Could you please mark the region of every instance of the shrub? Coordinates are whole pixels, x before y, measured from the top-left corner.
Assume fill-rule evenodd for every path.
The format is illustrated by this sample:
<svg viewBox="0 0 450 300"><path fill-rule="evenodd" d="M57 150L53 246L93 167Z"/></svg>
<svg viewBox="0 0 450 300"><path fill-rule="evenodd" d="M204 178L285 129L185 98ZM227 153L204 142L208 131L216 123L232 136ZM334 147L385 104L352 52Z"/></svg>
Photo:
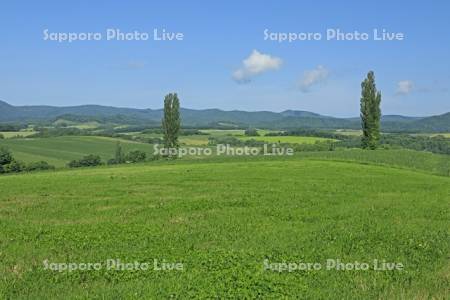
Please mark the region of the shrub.
<svg viewBox="0 0 450 300"><path fill-rule="evenodd" d="M146 153L142 151L138 150L134 150L134 151L129 152L126 156L125 160L128 162L135 163L142 162L146 160Z"/></svg>
<svg viewBox="0 0 450 300"><path fill-rule="evenodd" d="M118 163L115 158L112 158L107 161L107 165L111 165L118 164Z"/></svg>
<svg viewBox="0 0 450 300"><path fill-rule="evenodd" d="M14 160L12 155L10 151L6 148L2 147L0 147L0 165L4 165L2 166L9 164Z"/></svg>
<svg viewBox="0 0 450 300"><path fill-rule="evenodd" d="M5 173L15 173L29 171L46 170L55 169L55 167L51 165L44 161L34 162L27 165L20 161L14 160L13 156L9 150L5 148L0 148L0 174Z"/></svg>
<svg viewBox="0 0 450 300"><path fill-rule="evenodd" d="M69 162L68 166L72 168L81 167L90 167L95 166L102 165L102 162L100 156L91 154L91 155L84 156L84 157L79 160L73 160L70 162Z"/></svg>
<svg viewBox="0 0 450 300"><path fill-rule="evenodd" d="M27 165L26 170L29 171L49 170L54 170L55 168L54 166L45 161L40 161L36 162L33 162Z"/></svg>
<svg viewBox="0 0 450 300"><path fill-rule="evenodd" d="M17 173L21 172L26 171L26 166L23 162L14 160L12 162L4 166L5 172L6 173Z"/></svg>
<svg viewBox="0 0 450 300"><path fill-rule="evenodd" d="M180 130L180 134L181 136L198 135L209 135L206 133L204 133L197 129L182 129Z"/></svg>
<svg viewBox="0 0 450 300"><path fill-rule="evenodd" d="M246 136L259 136L259 135L256 129L252 128L249 128L244 131L246 132L244 132Z"/></svg>
<svg viewBox="0 0 450 300"><path fill-rule="evenodd" d="M80 162L79 164L79 160L74 160L70 161L67 165L68 167L73 168L81 167Z"/></svg>
<svg viewBox="0 0 450 300"><path fill-rule="evenodd" d="M4 139L4 135L0 133L0 139Z"/></svg>

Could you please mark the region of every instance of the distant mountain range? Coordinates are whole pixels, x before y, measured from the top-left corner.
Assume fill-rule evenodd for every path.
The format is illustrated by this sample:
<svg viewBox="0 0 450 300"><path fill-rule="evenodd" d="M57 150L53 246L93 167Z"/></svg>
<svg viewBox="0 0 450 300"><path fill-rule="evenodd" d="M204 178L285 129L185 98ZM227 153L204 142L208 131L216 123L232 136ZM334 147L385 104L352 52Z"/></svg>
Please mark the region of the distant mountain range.
<svg viewBox="0 0 450 300"><path fill-rule="evenodd" d="M214 109L197 110L181 108L182 125L192 127L253 127L273 129L311 128L324 129L360 129L360 117L350 118L338 118L305 111L287 110L280 113L265 111L250 112L237 110L229 111ZM62 119L78 118L82 117L87 120L93 120L105 123L132 124L147 124L151 126L159 126L162 115L162 109L144 109L124 108L96 105L86 105L62 107L48 106L13 106L0 100L0 123L47 123ZM386 115L382 117L382 131L391 131L432 132L450 132L450 112L441 115L426 117L412 117L397 115Z"/></svg>

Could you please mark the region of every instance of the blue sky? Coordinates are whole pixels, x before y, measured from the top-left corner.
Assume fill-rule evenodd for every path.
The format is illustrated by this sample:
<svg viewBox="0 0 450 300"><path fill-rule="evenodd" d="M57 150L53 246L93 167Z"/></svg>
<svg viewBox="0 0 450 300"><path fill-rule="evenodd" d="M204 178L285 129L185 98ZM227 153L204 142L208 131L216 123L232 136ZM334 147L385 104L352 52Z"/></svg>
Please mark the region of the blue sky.
<svg viewBox="0 0 450 300"><path fill-rule="evenodd" d="M306 110L334 116L357 116L359 107L360 83L369 69L375 71L378 87L382 93L382 109L384 114L425 115L440 114L450 110L450 4L446 1L346 1L345 5L330 1L273 1L266 3L259 1L172 1L157 2L143 1L28 1L8 1L1 4L0 17L0 99L15 105L30 105L43 104L60 106L90 104L145 108L160 108L165 94L172 91L178 92L183 106L191 108L209 108L282 111L287 109ZM369 41L338 41L334 40L279 42L264 39L264 30L271 32L318 32L323 34L328 29L340 28L342 32L369 32ZM44 29L50 32L101 32L104 38L99 41L75 41L71 43L44 40ZM150 32L150 39L146 41L106 41L105 32L109 28L116 28L124 32L135 31ZM372 29L404 33L405 39L401 41L372 41ZM153 41L153 28L185 34L183 41Z"/></svg>

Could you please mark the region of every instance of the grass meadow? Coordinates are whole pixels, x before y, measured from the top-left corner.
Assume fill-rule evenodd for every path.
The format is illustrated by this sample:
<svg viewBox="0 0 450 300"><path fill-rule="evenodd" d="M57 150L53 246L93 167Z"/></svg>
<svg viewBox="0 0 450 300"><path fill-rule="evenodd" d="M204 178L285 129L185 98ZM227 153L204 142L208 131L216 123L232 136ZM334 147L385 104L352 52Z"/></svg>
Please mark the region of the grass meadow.
<svg viewBox="0 0 450 300"><path fill-rule="evenodd" d="M54 295L66 294L70 298L294 298L370 298L375 299L398 298L448 298L449 274L448 250L450 246L450 234L448 226L450 202L450 178L421 172L352 162L294 158L262 159L240 161L220 160L160 162L134 165L4 176L0 177L1 267L0 298L46 299ZM100 270L64 272L45 270L42 262L104 262L108 258L144 262L155 259L183 263L183 271L134 271ZM325 265L326 259L339 259L344 262L371 262L375 259L403 263L404 271L367 271L319 270L284 272L265 270L263 262L317 262Z"/></svg>
<svg viewBox="0 0 450 300"><path fill-rule="evenodd" d="M1 132L0 130L0 134L4 136L4 138L8 139L9 138L26 137L36 133L35 131L13 131Z"/></svg>
<svg viewBox="0 0 450 300"><path fill-rule="evenodd" d="M203 129L199 131L210 135L217 136L244 136L245 134L245 130L237 129L228 129L224 130L218 129ZM275 130L257 129L257 131L260 136L264 136L269 133L276 133L281 131Z"/></svg>
<svg viewBox="0 0 450 300"><path fill-rule="evenodd" d="M146 152L149 157L153 152L153 145L134 141L116 138L96 136L59 136L61 137L37 138L28 138L0 139L0 145L9 149L13 152L16 159L26 162L40 161L43 160L57 167L64 167L70 160L77 159L89 154L99 155L105 161L111 158L114 154L116 143L120 142L125 152L133 150L140 150ZM181 145L187 147L206 146L208 143L208 138L212 136L231 135L236 134L236 137L243 140L254 139L271 143L313 143L316 141L328 140L323 138L315 137L287 136L268 136L246 137L238 134L238 130L212 130L209 135L194 135L180 136L179 140ZM154 134L128 133L131 135L147 137L161 137L162 135Z"/></svg>
<svg viewBox="0 0 450 300"><path fill-rule="evenodd" d="M120 141L124 151L139 150L146 152L148 154L152 154L153 150L151 145L127 140L96 136L60 136L62 137L39 138L11 139L6 139L0 140L0 146L4 146L13 151L15 158L22 161L27 162L39 161L43 160L57 167L64 167L70 160L77 159L89 154L99 155L103 160L107 160L113 157L116 145Z"/></svg>
<svg viewBox="0 0 450 300"><path fill-rule="evenodd" d="M340 149L335 151L299 152L292 156L214 156L186 157L172 161L160 160L140 164L97 167L0 176L0 299L47 299L64 293L71 299L104 298L228 298L391 299L449 299L450 269L448 258L450 246L450 161L448 156L409 150L380 150ZM150 155L153 151L152 145L128 140L95 136L66 136L46 138L2 139L0 145L12 150L16 158L27 162L44 160L62 169L69 161L90 154L100 155L104 161L114 156L116 144L119 140L124 151L141 150ZM206 135L181 136L180 141L183 145L204 146L210 136L233 135L241 139L256 139L268 142L313 143L322 138L291 136L270 136L246 137L238 131L228 132L215 130ZM120 270L107 268L107 259L154 264L153 261L182 264L183 270ZM45 263L96 263L101 267L97 270L58 271L45 269ZM345 270L326 267L329 260L345 263L367 263L368 270ZM291 270L269 269L267 265L276 266L301 263L320 264L321 269ZM403 270L380 270L375 268L374 261L402 264Z"/></svg>
<svg viewBox="0 0 450 300"><path fill-rule="evenodd" d="M203 129L199 131L210 135L221 136L243 136L245 131L246 130L236 129L223 130L217 129Z"/></svg>
<svg viewBox="0 0 450 300"><path fill-rule="evenodd" d="M239 137L239 139L246 140L251 140L251 139L259 141L263 141L269 143L282 143L303 144L313 144L318 141L336 141L332 139L318 137L298 136L253 136L255 137L247 136L241 136L243 137Z"/></svg>

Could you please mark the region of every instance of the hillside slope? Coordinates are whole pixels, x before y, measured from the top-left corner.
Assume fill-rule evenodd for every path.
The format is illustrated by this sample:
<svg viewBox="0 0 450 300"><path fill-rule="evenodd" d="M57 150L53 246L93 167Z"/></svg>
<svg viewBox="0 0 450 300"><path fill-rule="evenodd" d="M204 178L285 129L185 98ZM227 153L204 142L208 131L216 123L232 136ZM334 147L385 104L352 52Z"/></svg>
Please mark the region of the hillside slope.
<svg viewBox="0 0 450 300"><path fill-rule="evenodd" d="M78 159L90 154L99 155L104 162L114 157L117 142L120 142L124 152L128 152L134 150L139 150L147 153L147 156L150 157L153 151L152 145L148 144L120 139L106 137L92 136L61 136L63 137L39 138L17 139L10 139L0 140L0 147L6 147L12 151L16 159L27 163L39 161L46 161L56 167L64 167L69 161Z"/></svg>
<svg viewBox="0 0 450 300"><path fill-rule="evenodd" d="M450 182L448 178L383 167L337 162L311 161L274 161L222 163L172 163L168 164L125 166L0 177L1 265L0 298L45 298L68 293L74 298L239 298L294 298L300 294L305 298L324 299L336 298L343 299L448 298L448 254L450 235L448 228ZM106 259L118 259L125 263L136 261L153 265L154 261L183 264L183 271L133 270L123 271L106 269ZM63 272L44 269L44 261L51 263L100 263L100 270ZM323 269L305 271L280 272L265 268L268 263L319 263ZM329 259L350 263L356 261L370 264L371 269L364 271L343 271L325 268ZM405 271L375 271L372 266L376 260L403 264Z"/></svg>

